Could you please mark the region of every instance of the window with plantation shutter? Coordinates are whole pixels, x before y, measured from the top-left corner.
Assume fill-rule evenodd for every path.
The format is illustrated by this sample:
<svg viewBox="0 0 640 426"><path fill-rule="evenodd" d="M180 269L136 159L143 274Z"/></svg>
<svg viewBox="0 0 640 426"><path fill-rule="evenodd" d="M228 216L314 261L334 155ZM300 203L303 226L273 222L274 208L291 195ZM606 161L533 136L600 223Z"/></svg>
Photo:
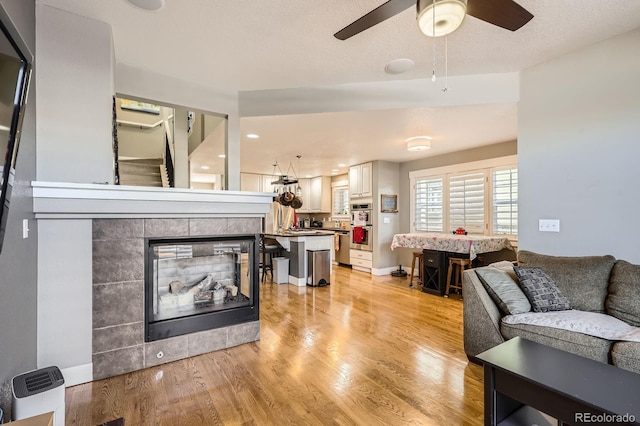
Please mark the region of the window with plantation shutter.
<svg viewBox="0 0 640 426"><path fill-rule="evenodd" d="M513 235L517 235L518 197L518 172L517 168L508 168L506 169L496 169L493 173L493 234Z"/></svg>
<svg viewBox="0 0 640 426"><path fill-rule="evenodd" d="M486 229L485 218L485 183L487 180L487 175L485 171L474 171L458 174L452 174L449 178L449 227L448 231L452 231L458 228L463 228L470 234L484 234Z"/></svg>
<svg viewBox="0 0 640 426"><path fill-rule="evenodd" d="M427 179L420 179L415 182L415 230L425 232L443 232L444 221L443 206L443 178L431 178Z"/></svg>
<svg viewBox="0 0 640 426"><path fill-rule="evenodd" d="M516 236L518 224L518 172L516 155L499 158L422 170L410 171L409 176L413 190L411 194L412 224L411 232L440 232L449 233L463 227L470 235L501 235Z"/></svg>

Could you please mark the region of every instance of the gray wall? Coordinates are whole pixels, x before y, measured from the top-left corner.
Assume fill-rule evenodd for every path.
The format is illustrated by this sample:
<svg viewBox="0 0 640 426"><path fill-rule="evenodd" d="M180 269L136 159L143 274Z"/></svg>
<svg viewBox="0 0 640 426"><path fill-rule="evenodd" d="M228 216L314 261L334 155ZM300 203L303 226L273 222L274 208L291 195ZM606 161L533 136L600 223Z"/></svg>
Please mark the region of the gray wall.
<svg viewBox="0 0 640 426"><path fill-rule="evenodd" d="M390 246L394 235L398 233L400 228L399 213L384 213L380 212L381 206L380 194L391 195L399 193L399 163L384 161L375 161L373 164L372 176L373 196L374 213L373 211L374 223L374 242L375 248L373 254L373 269L379 269L388 268L396 266L397 251L391 251ZM384 223L385 218L389 219L389 223Z"/></svg>
<svg viewBox="0 0 640 426"><path fill-rule="evenodd" d="M8 219L3 249L0 255L0 336L0 405L6 413L10 412L10 380L13 376L36 368L36 286L37 276L36 269L38 236L33 214L33 203L30 182L36 176L35 137L36 119L35 121L36 100L35 85L31 83L16 167L16 176ZM32 54L35 54L35 9L33 0L0 0L0 6L7 12ZM30 231L28 240L22 238L22 219L28 219Z"/></svg>
<svg viewBox="0 0 640 426"><path fill-rule="evenodd" d="M433 157L429 157L400 164L400 171L399 180L400 184L399 205L400 233L406 233L410 232L410 189L409 172L477 161L519 154L518 153L517 141L507 141L487 146L460 151ZM403 265L406 266L411 264L413 250L409 249L397 249L399 262Z"/></svg>
<svg viewBox="0 0 640 426"><path fill-rule="evenodd" d="M640 142L640 29L522 71L521 80L518 148L519 166L519 248L554 255L593 255L608 254L640 264L640 228L637 223L640 202L637 186L640 181ZM560 233L538 233L538 221L542 218L560 219Z"/></svg>
<svg viewBox="0 0 640 426"><path fill-rule="evenodd" d="M38 61L40 70L35 81L38 87L37 114L39 118L37 125L37 179L43 181L94 183L113 183L112 124L112 97L114 93L114 57L111 27L106 24L43 5L36 5L36 36L38 47Z"/></svg>

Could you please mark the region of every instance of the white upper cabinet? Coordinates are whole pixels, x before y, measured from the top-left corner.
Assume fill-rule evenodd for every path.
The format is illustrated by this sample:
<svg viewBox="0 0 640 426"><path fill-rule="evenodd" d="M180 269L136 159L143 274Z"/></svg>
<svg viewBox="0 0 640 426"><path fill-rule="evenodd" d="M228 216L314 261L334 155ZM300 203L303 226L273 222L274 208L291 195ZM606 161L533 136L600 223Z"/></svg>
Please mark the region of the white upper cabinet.
<svg viewBox="0 0 640 426"><path fill-rule="evenodd" d="M303 205L300 209L296 210L300 213L311 213L311 200L310 202L311 194L311 180L306 178L302 178L298 180L298 184L301 188Z"/></svg>
<svg viewBox="0 0 640 426"><path fill-rule="evenodd" d="M312 212L316 212L331 213L331 178L327 176L319 176L311 179L310 198L309 196L310 204L310 208Z"/></svg>
<svg viewBox="0 0 640 426"><path fill-rule="evenodd" d="M240 186L242 191L262 192L262 175L249 173L240 173Z"/></svg>
<svg viewBox="0 0 640 426"><path fill-rule="evenodd" d="M357 198L372 197L372 163L370 162L358 165L351 166L349 170L349 182L350 198Z"/></svg>

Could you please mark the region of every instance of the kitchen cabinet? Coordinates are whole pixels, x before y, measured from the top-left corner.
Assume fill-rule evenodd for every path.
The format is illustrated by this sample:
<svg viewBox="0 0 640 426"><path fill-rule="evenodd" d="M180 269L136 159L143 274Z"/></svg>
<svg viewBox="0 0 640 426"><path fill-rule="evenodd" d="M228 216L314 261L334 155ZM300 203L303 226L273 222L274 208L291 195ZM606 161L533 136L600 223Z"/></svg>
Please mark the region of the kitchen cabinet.
<svg viewBox="0 0 640 426"><path fill-rule="evenodd" d="M309 199L310 203L310 208L312 212L316 212L331 213L331 178L327 176L319 176L311 179L310 186L310 195Z"/></svg>
<svg viewBox="0 0 640 426"><path fill-rule="evenodd" d="M372 258L373 260L372 252L366 251L350 249L350 261L353 269L354 269L366 272L370 272L372 268Z"/></svg>
<svg viewBox="0 0 640 426"><path fill-rule="evenodd" d="M370 162L358 165L351 166L349 170L349 182L350 198L357 198L372 197L372 163Z"/></svg>
<svg viewBox="0 0 640 426"><path fill-rule="evenodd" d="M274 192L280 188L270 183L275 180L274 176L270 175L265 175L249 173L240 173L240 188L242 191L265 192Z"/></svg>
<svg viewBox="0 0 640 426"><path fill-rule="evenodd" d="M296 211L299 213L312 213L310 200L311 194L311 180L307 178L297 179L302 191L302 196L303 206Z"/></svg>
<svg viewBox="0 0 640 426"><path fill-rule="evenodd" d="M262 192L262 175L255 174L249 173L240 173L240 186L242 191Z"/></svg>

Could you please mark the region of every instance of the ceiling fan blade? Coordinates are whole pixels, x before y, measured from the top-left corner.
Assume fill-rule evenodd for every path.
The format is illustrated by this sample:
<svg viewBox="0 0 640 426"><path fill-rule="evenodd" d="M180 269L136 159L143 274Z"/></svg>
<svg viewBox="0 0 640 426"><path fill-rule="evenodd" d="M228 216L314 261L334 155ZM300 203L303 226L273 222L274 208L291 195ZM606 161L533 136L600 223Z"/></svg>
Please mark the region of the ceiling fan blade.
<svg viewBox="0 0 640 426"><path fill-rule="evenodd" d="M467 7L467 14L474 17L497 26L513 31L516 31L530 21L533 17L533 15L513 0L468 0Z"/></svg>
<svg viewBox="0 0 640 426"><path fill-rule="evenodd" d="M416 4L416 0L390 0L368 13L334 34L335 37L340 40L345 40L392 17Z"/></svg>

